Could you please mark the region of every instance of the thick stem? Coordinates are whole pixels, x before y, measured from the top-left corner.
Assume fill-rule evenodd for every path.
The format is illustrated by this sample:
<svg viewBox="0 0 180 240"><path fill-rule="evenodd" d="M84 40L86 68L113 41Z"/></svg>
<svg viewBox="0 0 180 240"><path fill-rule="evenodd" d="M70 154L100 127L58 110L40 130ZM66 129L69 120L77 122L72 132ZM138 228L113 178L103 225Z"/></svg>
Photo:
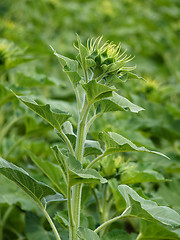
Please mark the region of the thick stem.
<svg viewBox="0 0 180 240"><path fill-rule="evenodd" d="M72 229L73 231L72 236L73 236L71 240L76 240L78 239L78 235L77 237L76 233L79 227L80 223L80 213L81 201L82 185L83 184L79 184L74 186L73 185L72 192L72 210L74 223L75 225L73 229Z"/></svg>
<svg viewBox="0 0 180 240"><path fill-rule="evenodd" d="M56 240L61 240L61 239L55 226L49 215L45 209L43 209L44 215L45 213L46 218L48 221L53 231L56 238Z"/></svg>
<svg viewBox="0 0 180 240"><path fill-rule="evenodd" d="M85 97L83 108L80 114L78 127L77 136L76 149L75 153L75 157L81 162L82 162L84 149L84 145L86 138L86 126L88 114L89 113L90 105ZM72 213L75 226L72 230L71 236L72 234L72 239L70 240L76 240L78 239L78 235L77 237L76 233L79 227L80 221L80 216L81 198L82 188L82 184L78 184L78 185L73 186L72 191Z"/></svg>
<svg viewBox="0 0 180 240"><path fill-rule="evenodd" d="M74 227L75 227L72 213L71 197L71 188L69 184L68 185L68 191L67 193L68 197L67 195L68 199L68 208L69 224L70 224L69 231L69 239L71 239L69 240L74 239L75 236L73 235L75 234Z"/></svg>
<svg viewBox="0 0 180 240"><path fill-rule="evenodd" d="M86 131L87 117L89 112L90 106L90 104L88 103L86 98L85 97L84 104L84 105L80 115L78 128L77 135L76 148L75 155L78 161L82 162L84 148L84 144L86 139Z"/></svg>

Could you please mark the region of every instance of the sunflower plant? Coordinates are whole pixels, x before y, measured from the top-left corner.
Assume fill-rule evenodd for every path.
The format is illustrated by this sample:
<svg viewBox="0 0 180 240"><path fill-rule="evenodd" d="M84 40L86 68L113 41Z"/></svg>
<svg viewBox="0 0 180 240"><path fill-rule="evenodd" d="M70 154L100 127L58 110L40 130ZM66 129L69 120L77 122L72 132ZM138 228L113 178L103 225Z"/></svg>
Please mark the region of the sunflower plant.
<svg viewBox="0 0 180 240"><path fill-rule="evenodd" d="M31 177L26 171L7 161L0 157L0 173L16 183L21 188L35 201L42 210L52 228L54 235L57 240L64 239L61 232L48 213L47 206L48 202L63 201L67 207L67 217L64 212L56 214L55 218L68 232L68 236L69 240L88 239L94 240L103 239L104 235L111 224L121 219L126 218L135 217L152 222L162 224L169 227L177 227L180 223L180 216L173 209L163 206L158 206L156 202L144 198L137 193L134 189L127 185L121 184L114 189L115 195L120 198L123 206L119 206L119 211L112 216L109 213L112 206L112 201L108 202L107 191L107 186L112 186L112 182L108 181L106 177L102 175L97 166L101 160L112 161L114 155L124 152L145 152L167 157L161 153L137 146L128 139L115 132L100 131L97 139L92 139L89 133L89 129L96 119L105 113L119 111L137 113L145 109L138 106L119 94L118 83L129 78L139 78L132 71L136 67L128 65L132 57L121 51L121 46L108 41L102 44L102 37L95 39L87 40L87 44L83 45L78 35L77 42L74 46L78 52L76 60L69 58L59 54L51 47L55 55L59 60L62 65L63 69L70 81L76 97L78 117L76 124L72 124L73 116L69 113L65 112L60 109L52 109L49 104L43 105L25 96L19 96L15 94L20 101L50 124L54 128L55 132L59 137L59 141L65 143L66 147L60 149L58 145L52 146L52 150L58 163L41 162L31 151L29 154L31 158L43 171L56 187L54 188ZM84 187L92 189L97 203L97 210L101 217L95 228L84 226L81 221L82 193ZM98 185L103 185L103 190L107 194L98 197L96 189Z"/></svg>

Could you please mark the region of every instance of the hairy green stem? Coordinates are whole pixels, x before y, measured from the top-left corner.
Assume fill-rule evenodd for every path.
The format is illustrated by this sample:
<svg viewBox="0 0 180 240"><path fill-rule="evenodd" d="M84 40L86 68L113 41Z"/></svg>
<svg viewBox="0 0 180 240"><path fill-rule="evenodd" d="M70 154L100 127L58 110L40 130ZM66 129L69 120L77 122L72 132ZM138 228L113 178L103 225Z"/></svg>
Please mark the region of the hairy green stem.
<svg viewBox="0 0 180 240"><path fill-rule="evenodd" d="M86 135L88 131L93 122L101 115L102 115L102 112L99 113L94 115L88 122L86 126Z"/></svg>
<svg viewBox="0 0 180 240"><path fill-rule="evenodd" d="M75 225L74 226L74 221L72 213L71 197L71 188L69 184L68 185L68 189L67 193L68 201L67 199L68 203L68 210L69 222L70 226L69 231L69 239L71 239L69 240L74 239L74 235L75 233L74 229ZM69 183L69 180L68 181Z"/></svg>
<svg viewBox="0 0 180 240"><path fill-rule="evenodd" d="M53 231L56 238L56 240L61 240L61 239L55 226L52 220L49 215L45 209L43 209L44 215L45 213L46 218L48 221Z"/></svg>
<svg viewBox="0 0 180 240"><path fill-rule="evenodd" d="M89 114L90 105L87 101L86 97L84 103L84 104L81 114L81 115L79 119L79 123L78 127L77 136L76 148L75 155L78 161L82 162L84 147L84 145L86 137L86 127L88 112Z"/></svg>
<svg viewBox="0 0 180 240"><path fill-rule="evenodd" d="M90 105L85 96L84 104L81 112L79 116L79 120L77 134L76 146L75 157L81 162L82 162L84 149L84 145L86 138L86 127L87 119L90 107ZM77 240L78 238L78 236L76 234L77 231L79 227L80 221L80 216L81 198L82 188L82 184L79 184L72 187L72 213L75 226L75 227L71 229L72 233L72 239L70 240Z"/></svg>
<svg viewBox="0 0 180 240"><path fill-rule="evenodd" d="M79 227L80 221L80 213L81 201L82 185L83 184L79 184L74 186L73 185L72 192L72 210L74 223L75 225L73 229L72 229L73 231L72 236L73 236L71 240L76 240L78 239L78 235L77 237L76 233Z"/></svg>
<svg viewBox="0 0 180 240"><path fill-rule="evenodd" d="M119 216L113 218L107 221L102 224L97 228L93 231L97 233L98 232L103 228L109 225L110 224L111 224L116 221L117 221L122 218L127 216L125 214L129 209L131 207L127 207L129 208L125 209L125 211Z"/></svg>

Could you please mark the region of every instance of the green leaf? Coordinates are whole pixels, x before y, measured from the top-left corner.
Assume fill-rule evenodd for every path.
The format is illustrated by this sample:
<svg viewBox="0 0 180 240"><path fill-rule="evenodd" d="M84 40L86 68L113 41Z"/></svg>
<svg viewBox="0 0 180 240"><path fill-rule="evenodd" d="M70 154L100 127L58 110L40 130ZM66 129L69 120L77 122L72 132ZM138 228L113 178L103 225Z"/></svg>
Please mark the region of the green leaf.
<svg viewBox="0 0 180 240"><path fill-rule="evenodd" d="M69 58L59 54L51 47L54 52L54 56L55 54L59 59L63 60L63 63L62 64L64 68L63 67L63 71L67 74L73 85L76 85L81 79L81 78L78 73L78 62L75 60L73 60Z"/></svg>
<svg viewBox="0 0 180 240"><path fill-rule="evenodd" d="M99 142L91 140L86 140L85 142L84 157L90 155L99 155L103 153L103 151L100 146Z"/></svg>
<svg viewBox="0 0 180 240"><path fill-rule="evenodd" d="M74 156L70 155L67 161L67 167L69 171L69 177L70 185L72 186L79 183L105 183L108 181L100 175L96 170L92 169L83 169L81 164Z"/></svg>
<svg viewBox="0 0 180 240"><path fill-rule="evenodd" d="M136 239L136 235L137 234L133 233L130 234L125 231L126 230L121 229L114 229L110 231L106 234L105 235L103 238L103 240L116 240L120 239L125 240L134 240Z"/></svg>
<svg viewBox="0 0 180 240"><path fill-rule="evenodd" d="M157 203L150 200L147 200L139 196L133 189L126 185L119 185L118 188L121 194L124 198L126 202L126 208L130 208L129 209L126 214L128 216L135 216L146 220L153 221L157 221L162 223L166 225L170 225L172 227L176 227L180 225L180 216L177 212L170 208L165 206L158 206Z"/></svg>
<svg viewBox="0 0 180 240"><path fill-rule="evenodd" d="M124 152L135 152L133 151L140 152L146 152L155 154L168 158L168 157L161 153L155 151L151 151L147 149L144 147L138 147L133 143L129 140L119 134L112 132L107 132L109 133L103 132L102 132L98 134L100 139L101 140L105 142L105 150L104 154L107 155L115 153Z"/></svg>
<svg viewBox="0 0 180 240"><path fill-rule="evenodd" d="M144 80L144 78L140 77L135 74L131 72L128 72L119 77L120 80L123 81L132 80L137 79Z"/></svg>
<svg viewBox="0 0 180 240"><path fill-rule="evenodd" d="M17 72L17 79L16 84L20 86L21 87L37 87L44 86L55 85L55 82L51 79L46 76L46 75L34 73L30 75L26 75L23 73L19 72L18 74Z"/></svg>
<svg viewBox="0 0 180 240"><path fill-rule="evenodd" d="M67 121L67 120L71 115L62 111L58 110L55 112L50 109L50 105L48 104L44 105L40 105L38 104L33 100L27 97L23 96L18 96L15 94L17 98L32 110L44 119L55 128L59 131L61 132L61 127L64 122Z"/></svg>
<svg viewBox="0 0 180 240"><path fill-rule="evenodd" d="M63 194L65 197L67 194L67 185L62 174L61 170L59 166L51 162L46 161L42 160L36 156L31 152L28 151L29 154L32 160L42 171L51 181L58 191L59 192Z"/></svg>
<svg viewBox="0 0 180 240"><path fill-rule="evenodd" d="M54 198L56 198L56 200L62 201L63 200L63 196L61 194L57 194L54 190L47 185L36 180L29 175L26 171L7 161L0 157L0 173L7 177L9 179L13 181L27 194L41 207L44 207L42 206L47 204L46 203L53 200L54 199L45 199L50 195L54 195ZM57 200L56 196L59 196Z"/></svg>
<svg viewBox="0 0 180 240"><path fill-rule="evenodd" d="M101 110L102 112L119 111L124 111L128 110L132 112L137 113L140 111L144 110L144 109L132 103L127 99L121 96L115 92L112 92L113 96L104 99L99 102L101 106Z"/></svg>
<svg viewBox="0 0 180 240"><path fill-rule="evenodd" d="M13 182L9 180L9 179L2 175L0 175L0 204L4 204L5 203L11 206L12 205L20 206L21 209L27 211L36 211L40 210L36 203L30 198Z"/></svg>
<svg viewBox="0 0 180 240"><path fill-rule="evenodd" d="M124 209L126 205L125 201L122 195L119 194L118 187L118 183L117 179L113 178L112 178L108 180L108 184L110 188L113 195L114 200L116 208L118 212L122 212Z"/></svg>
<svg viewBox="0 0 180 240"><path fill-rule="evenodd" d="M164 176L159 173L158 172L151 169L147 166L140 163L136 164L137 163L128 163L126 166L121 168L122 173L121 174L121 182L124 184L131 184L145 182L160 182L165 181Z"/></svg>
<svg viewBox="0 0 180 240"><path fill-rule="evenodd" d="M98 83L94 80L91 80L91 81L85 84L82 84L82 86L85 90L87 94L88 101L91 103L97 102L98 101L104 98L106 98L110 96L112 96L112 91L116 90L115 88L111 88L105 85Z"/></svg>
<svg viewBox="0 0 180 240"><path fill-rule="evenodd" d="M63 66L67 68L66 71L68 68L68 71L75 72L79 71L78 70L78 62L75 60L73 60L69 58L64 56L57 53L56 50L54 50L52 46L50 46L53 51L55 56L56 56L60 59L63 60Z"/></svg>
<svg viewBox="0 0 180 240"><path fill-rule="evenodd" d="M49 231L46 230L43 226L41 222L41 220L38 216L31 212L27 212L26 215L26 225L25 232L28 239L29 240L41 240L39 239L48 240L53 240L55 239L53 233Z"/></svg>
<svg viewBox="0 0 180 240"><path fill-rule="evenodd" d="M78 237L82 240L100 240L99 236L96 234L98 233L96 233L90 229L86 228L80 227L77 232Z"/></svg>
<svg viewBox="0 0 180 240"><path fill-rule="evenodd" d="M137 238L137 240L166 240L164 239L171 240L176 240L180 239L180 231L174 230L176 231L173 231L164 226L154 222L151 222L142 220L141 223L140 232Z"/></svg>

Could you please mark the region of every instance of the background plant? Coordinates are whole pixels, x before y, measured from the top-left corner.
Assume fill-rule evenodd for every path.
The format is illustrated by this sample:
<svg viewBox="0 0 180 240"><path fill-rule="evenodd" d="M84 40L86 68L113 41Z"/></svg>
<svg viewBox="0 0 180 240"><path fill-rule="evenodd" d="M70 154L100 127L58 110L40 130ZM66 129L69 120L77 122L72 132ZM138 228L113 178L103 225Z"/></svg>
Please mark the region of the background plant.
<svg viewBox="0 0 180 240"><path fill-rule="evenodd" d="M114 132L99 132L99 142L94 139L88 139L89 129L95 120L104 113L115 111L129 111L137 113L143 109L117 93L118 89L115 85L126 78L139 78L130 72L134 67L125 66L132 58L120 52L121 46L106 42L101 46L101 38L88 40L86 48L81 42L78 36L76 49L78 50L77 61L58 54L54 50L54 53L62 62L64 72L68 75L76 96L78 117L76 135L73 129L72 123L68 120L72 115L59 109L51 110L50 104L43 105L37 100L35 101L26 97L15 95L18 99L53 126L57 134L66 144L69 149L61 150L56 146L52 146L58 165L51 162L47 162L36 157L33 153L29 152L29 154L34 163L40 168L55 186L55 190L46 184L37 181L21 168L1 158L1 163L0 172L8 178L13 181L27 193L37 204L41 208L53 231L56 239L60 240L61 236L49 215L46 209L49 202L58 202L67 200L67 210L56 214L56 219L61 225L69 230L69 239L88 239L92 237L99 240L98 234L99 230L101 239L108 234L108 229L112 223L122 218L130 217L134 216L144 220L157 223L158 222L173 227L179 226L180 220L178 213L167 207L159 206L154 202L141 197L133 189L126 185L121 184L117 187L118 183L117 179L114 175L110 178L109 182L98 173L98 171L92 168L97 163L105 157L107 164L110 160L109 155L132 151L153 153L159 155L166 156L155 151L151 151L144 147L138 147L129 140L121 135ZM100 218L97 222L99 226L93 231L87 222L87 227L80 223L81 215L81 201L83 184L90 184L90 186L86 186L86 192L90 190L93 192L97 210ZM150 179L164 180L163 176L156 172L151 170L142 173L149 175ZM105 188L100 191L96 189L98 183L105 184ZM178 233L166 229L169 234L177 237ZM119 208L121 214L113 211L114 205ZM121 159L116 167L124 168ZM78 74L80 65L83 75ZM143 182L143 175L140 174L141 182ZM97 191L102 194L99 199ZM117 204L116 197L121 198ZM113 194L118 195L113 198ZM141 234L137 237L141 239ZM114 235L118 236L119 232ZM142 222L142 230L144 226Z"/></svg>

